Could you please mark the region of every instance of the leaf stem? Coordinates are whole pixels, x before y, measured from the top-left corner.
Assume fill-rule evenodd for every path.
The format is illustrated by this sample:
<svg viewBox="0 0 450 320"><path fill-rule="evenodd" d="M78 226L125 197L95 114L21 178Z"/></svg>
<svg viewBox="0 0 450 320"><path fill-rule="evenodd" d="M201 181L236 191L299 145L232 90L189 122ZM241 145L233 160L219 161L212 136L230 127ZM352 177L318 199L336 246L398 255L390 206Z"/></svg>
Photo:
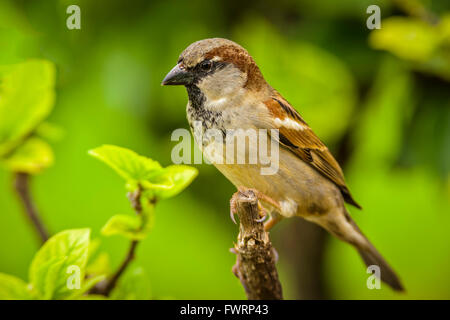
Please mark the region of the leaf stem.
<svg viewBox="0 0 450 320"><path fill-rule="evenodd" d="M128 266L132 261L134 259L135 255L136 248L139 242L138 240L132 240L129 249L126 256L124 260L118 269L108 281L105 287L103 292L100 293L104 295L108 296L115 287L120 277L124 272Z"/></svg>
<svg viewBox="0 0 450 320"><path fill-rule="evenodd" d="M48 240L49 234L41 219L35 204L31 195L30 188L30 176L28 173L18 172L15 175L14 184L14 188L18 195L24 207L25 212L37 231L41 240L43 243Z"/></svg>
<svg viewBox="0 0 450 320"><path fill-rule="evenodd" d="M108 297L117 284L118 281L129 265L134 259L137 246L140 242L137 240L132 240L129 248L124 260L116 271L106 282L100 283L92 289L90 293L100 294ZM142 213L141 197L142 191L141 186L134 192L128 194L129 199L131 204L133 208L136 212L136 214L141 215Z"/></svg>

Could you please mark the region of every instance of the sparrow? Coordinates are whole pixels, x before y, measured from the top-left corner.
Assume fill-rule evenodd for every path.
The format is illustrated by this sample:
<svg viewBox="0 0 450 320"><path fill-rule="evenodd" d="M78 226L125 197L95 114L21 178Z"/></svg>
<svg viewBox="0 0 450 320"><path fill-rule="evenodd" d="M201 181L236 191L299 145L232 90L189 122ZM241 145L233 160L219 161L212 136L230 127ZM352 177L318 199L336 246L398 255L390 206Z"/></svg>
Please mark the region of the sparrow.
<svg viewBox="0 0 450 320"><path fill-rule="evenodd" d="M298 216L321 226L333 235L355 247L367 266L374 265L379 267L381 280L391 286L394 290L403 291L403 287L397 275L374 246L361 231L346 209L345 203L361 208L352 196L345 182L343 171L327 147L316 135L297 111L274 89L267 83L255 61L245 49L233 41L220 38L211 38L192 43L180 55L176 65L162 81L162 85L183 85L187 90L188 97L187 110L187 118L192 131L198 123L202 134L194 133L196 142L207 159L214 158L217 154L224 155L225 139L204 133L212 130L226 136L241 130L264 130L270 143L278 143L278 170L272 174L261 174L261 163L238 163L231 161L211 161L224 176L239 189L255 189L265 211L270 213L270 218L265 224L266 231L272 228L281 218ZM247 143L244 152L247 156L255 148L259 148L264 144L256 143Z"/></svg>

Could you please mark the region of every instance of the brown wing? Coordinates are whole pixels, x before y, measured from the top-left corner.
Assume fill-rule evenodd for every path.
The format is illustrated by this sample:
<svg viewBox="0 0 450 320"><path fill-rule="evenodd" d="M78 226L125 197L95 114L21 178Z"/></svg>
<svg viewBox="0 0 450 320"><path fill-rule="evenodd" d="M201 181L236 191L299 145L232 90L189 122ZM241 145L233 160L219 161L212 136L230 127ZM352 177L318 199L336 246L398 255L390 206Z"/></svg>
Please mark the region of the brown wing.
<svg viewBox="0 0 450 320"><path fill-rule="evenodd" d="M289 105L289 103L279 96L266 101L265 104L273 116L277 119L275 124L279 131L279 142L303 160L312 166L338 186L346 202L355 206L361 209L360 205L353 199L346 185L342 170L337 162L328 149L305 122L294 108Z"/></svg>

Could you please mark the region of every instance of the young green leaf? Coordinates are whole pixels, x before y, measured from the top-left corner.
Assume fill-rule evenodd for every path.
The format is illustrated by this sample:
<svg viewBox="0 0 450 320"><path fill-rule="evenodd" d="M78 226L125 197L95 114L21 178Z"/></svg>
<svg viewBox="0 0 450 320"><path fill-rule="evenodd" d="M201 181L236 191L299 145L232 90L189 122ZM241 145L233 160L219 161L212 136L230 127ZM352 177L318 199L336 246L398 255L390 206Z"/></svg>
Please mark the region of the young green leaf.
<svg viewBox="0 0 450 320"><path fill-rule="evenodd" d="M151 199L157 197L162 199L171 197L179 193L191 183L193 179L197 176L198 172L195 168L183 165L174 165L163 168L158 162L138 154L128 149L110 145L106 145L89 151L92 156L96 157L104 162L114 169L117 173L127 180L127 189L133 191L137 189L139 185L146 191L145 196Z"/></svg>
<svg viewBox="0 0 450 320"><path fill-rule="evenodd" d="M45 300L51 300L53 297L57 288L58 277L59 279L64 271L62 270L67 257L54 257L49 259L51 260L46 261L42 268L39 269L39 279L43 279L43 285L44 289L41 298Z"/></svg>
<svg viewBox="0 0 450 320"><path fill-rule="evenodd" d="M0 273L0 300L29 300L33 298L30 292L27 287L27 284L21 279L8 274Z"/></svg>
<svg viewBox="0 0 450 320"><path fill-rule="evenodd" d="M33 174L35 174L52 165L54 160L53 151L47 142L39 138L33 137L26 140L24 144L19 146L12 155L5 159L2 163L10 170L16 172L23 172Z"/></svg>
<svg viewBox="0 0 450 320"><path fill-rule="evenodd" d="M100 239L99 238L95 238L90 240L88 252L88 264L93 260L99 251L99 250L101 243Z"/></svg>
<svg viewBox="0 0 450 320"><path fill-rule="evenodd" d="M383 49L389 51L403 59L415 61L424 61L430 58L432 54L436 49L439 44L440 40L438 28L423 21L418 19L401 17L390 17L382 21L383 28L374 30L370 35L369 39L370 45L376 49Z"/></svg>
<svg viewBox="0 0 450 320"><path fill-rule="evenodd" d="M172 165L163 169L157 178L169 180L173 183L171 188L155 190L155 195L160 198L163 199L175 196L184 190L195 178L198 174L198 170L196 168L184 165Z"/></svg>
<svg viewBox="0 0 450 320"><path fill-rule="evenodd" d="M118 214L111 217L102 229L101 233L106 236L116 235L120 235L132 240L143 240L147 235L149 230L142 220L142 216L134 215L136 216L126 215L122 215Z"/></svg>
<svg viewBox="0 0 450 320"><path fill-rule="evenodd" d="M82 296L95 286L98 283L106 279L106 275L98 275L100 276L96 276L88 278L84 281L82 287L78 290L74 290L74 293L65 298L65 300L73 300L77 299Z"/></svg>
<svg viewBox="0 0 450 320"><path fill-rule="evenodd" d="M30 281L34 289L41 298L50 299L62 299L74 293L74 290L81 290L71 288L68 284L70 277L79 277L79 283L83 282L88 255L90 229L73 229L63 231L50 238L41 248L36 254L30 266L29 275Z"/></svg>
<svg viewBox="0 0 450 320"><path fill-rule="evenodd" d="M108 253L104 252L100 252L97 256L92 262L88 262L86 269L86 274L93 275L110 274L111 272L110 259Z"/></svg>
<svg viewBox="0 0 450 320"><path fill-rule="evenodd" d="M99 159L108 165L127 181L142 181L147 179L157 171L162 169L161 165L157 162L146 157L138 155L137 153L128 149L111 145L103 145L103 146L90 150L89 154Z"/></svg>
<svg viewBox="0 0 450 320"><path fill-rule="evenodd" d="M8 153L12 150L38 126L49 114L53 108L55 95L54 91L55 71L55 67L51 62L43 60L30 60L19 64L4 66L0 66L0 156Z"/></svg>
<svg viewBox="0 0 450 320"><path fill-rule="evenodd" d="M138 266L130 266L129 268L121 278L116 286L112 292L110 298L114 300L147 300L151 299L151 293L150 282L148 277L145 271L142 267Z"/></svg>

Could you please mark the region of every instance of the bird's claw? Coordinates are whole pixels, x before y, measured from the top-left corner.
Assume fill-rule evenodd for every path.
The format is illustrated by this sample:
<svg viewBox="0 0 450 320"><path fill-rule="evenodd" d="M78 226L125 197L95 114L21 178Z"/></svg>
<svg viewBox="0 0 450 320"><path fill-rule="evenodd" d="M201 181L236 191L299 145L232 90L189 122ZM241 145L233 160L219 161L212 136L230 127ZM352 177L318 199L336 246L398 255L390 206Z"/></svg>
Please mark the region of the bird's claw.
<svg viewBox="0 0 450 320"><path fill-rule="evenodd" d="M262 201L268 204L273 207L279 211L281 211L281 207L279 202L275 200L263 193L257 190L256 189L243 187L241 186L242 187L238 187L238 192L244 192L249 190L253 192L256 196L259 201Z"/></svg>
<svg viewBox="0 0 450 320"><path fill-rule="evenodd" d="M235 219L235 215L237 211L236 206L236 199L237 193L235 193L232 197L230 201L230 217L234 224L238 224L237 223Z"/></svg>
<svg viewBox="0 0 450 320"><path fill-rule="evenodd" d="M235 211L234 213L231 209L230 211L230 217L234 224L237 224L235 217Z"/></svg>
<svg viewBox="0 0 450 320"><path fill-rule="evenodd" d="M255 221L259 223L261 222L265 222L264 226L267 231L279 220L271 218L267 221L269 215L265 209L265 208L261 206L259 200L260 200L281 211L281 208L279 202L273 199L261 192L255 189L249 188L244 187L240 186L237 192L233 194L232 198L230 200L230 217L234 224L237 224L235 217L235 215L237 212L237 197L239 193L243 193L247 191L252 191L256 196L258 200L258 208L261 213L262 211L261 217Z"/></svg>
<svg viewBox="0 0 450 320"><path fill-rule="evenodd" d="M264 207L261 206L259 202L258 203L258 207L261 218L254 220L259 223L260 223L265 221L269 215Z"/></svg>
<svg viewBox="0 0 450 320"><path fill-rule="evenodd" d="M276 214L275 214L271 216L269 220L264 223L264 229L266 232L271 230L282 218L280 215Z"/></svg>
<svg viewBox="0 0 450 320"><path fill-rule="evenodd" d="M259 219L254 220L259 223L263 222L267 219L267 215L268 214L264 215Z"/></svg>

